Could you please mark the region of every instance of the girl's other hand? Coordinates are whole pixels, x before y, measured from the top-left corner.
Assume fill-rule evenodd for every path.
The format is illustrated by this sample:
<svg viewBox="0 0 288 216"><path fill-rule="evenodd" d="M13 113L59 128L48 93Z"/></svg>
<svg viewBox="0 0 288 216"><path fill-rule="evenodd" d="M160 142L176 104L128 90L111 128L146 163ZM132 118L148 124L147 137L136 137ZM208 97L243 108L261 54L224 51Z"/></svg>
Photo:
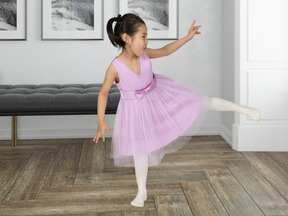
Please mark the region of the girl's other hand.
<svg viewBox="0 0 288 216"><path fill-rule="evenodd" d="M98 139L100 138L100 135L102 135L102 139L104 143L105 141L105 130L108 130L109 132L113 132L112 131L105 122L101 122L103 123L98 123L98 128L95 136L94 137L93 142L97 141L95 142L98 143Z"/></svg>
<svg viewBox="0 0 288 216"><path fill-rule="evenodd" d="M194 26L196 21L194 20L190 29L187 35L187 36L189 39L189 40L193 39L194 35L196 34L200 34L202 33L198 31L201 26L202 25Z"/></svg>

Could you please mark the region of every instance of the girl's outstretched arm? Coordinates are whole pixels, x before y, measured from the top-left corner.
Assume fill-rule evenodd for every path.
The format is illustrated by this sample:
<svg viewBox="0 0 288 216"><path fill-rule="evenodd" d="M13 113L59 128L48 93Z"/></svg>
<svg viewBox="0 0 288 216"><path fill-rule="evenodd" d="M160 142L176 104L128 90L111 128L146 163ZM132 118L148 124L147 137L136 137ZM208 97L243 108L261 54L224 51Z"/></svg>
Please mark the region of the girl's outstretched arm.
<svg viewBox="0 0 288 216"><path fill-rule="evenodd" d="M201 26L202 25L194 26L196 21L194 20L190 29L187 35L184 37L161 48L157 49L153 49L147 48L145 51L146 55L150 58L156 58L160 57L167 56L179 49L182 46L189 41L192 40L195 34L200 34L202 33L198 31Z"/></svg>

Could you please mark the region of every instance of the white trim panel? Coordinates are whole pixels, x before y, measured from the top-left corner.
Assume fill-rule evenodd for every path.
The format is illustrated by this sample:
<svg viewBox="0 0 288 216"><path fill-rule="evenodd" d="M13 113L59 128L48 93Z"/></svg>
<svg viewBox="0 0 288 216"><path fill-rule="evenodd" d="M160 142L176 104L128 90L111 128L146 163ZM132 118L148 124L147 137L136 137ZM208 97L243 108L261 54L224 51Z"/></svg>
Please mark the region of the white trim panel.
<svg viewBox="0 0 288 216"><path fill-rule="evenodd" d="M240 151L288 151L288 124L266 124L254 126L252 125L248 125L242 126L234 124L233 127L233 149Z"/></svg>

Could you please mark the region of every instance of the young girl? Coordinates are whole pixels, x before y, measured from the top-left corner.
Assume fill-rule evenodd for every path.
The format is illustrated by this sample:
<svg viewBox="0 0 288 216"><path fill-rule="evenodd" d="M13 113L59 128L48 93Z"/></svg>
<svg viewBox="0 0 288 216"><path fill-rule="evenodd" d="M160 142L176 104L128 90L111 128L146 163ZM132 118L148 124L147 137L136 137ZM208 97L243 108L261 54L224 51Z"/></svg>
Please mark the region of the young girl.
<svg viewBox="0 0 288 216"><path fill-rule="evenodd" d="M147 198L146 187L146 183L148 167L158 165L165 154L173 152L182 147L171 142L178 137L189 128L202 111L206 110L229 111L235 111L246 115L256 121L260 121L260 111L253 108L238 105L222 99L216 98L210 98L202 94L196 90L178 83L172 79L160 74L153 73L152 70L150 59L167 56L174 52L190 40L197 34L202 34L198 31L201 25L196 26L194 21L186 37L184 37L159 49L153 49L147 48L147 28L143 20L139 17L133 14L125 14L125 15L112 18L107 22L107 30L109 38L114 46L122 49L121 54L114 59L107 70L103 84L98 97L98 128L95 136L93 140L97 142L101 135L104 142L105 140L104 134L105 130L112 131L105 122L104 119L108 93L114 81L115 81L121 93L121 98L119 102L115 119L114 129L111 143L112 147L111 156L114 160L115 166L134 166L138 188L138 192L136 198L130 203L134 206L142 207ZM114 22L116 22L114 29L112 28Z"/></svg>

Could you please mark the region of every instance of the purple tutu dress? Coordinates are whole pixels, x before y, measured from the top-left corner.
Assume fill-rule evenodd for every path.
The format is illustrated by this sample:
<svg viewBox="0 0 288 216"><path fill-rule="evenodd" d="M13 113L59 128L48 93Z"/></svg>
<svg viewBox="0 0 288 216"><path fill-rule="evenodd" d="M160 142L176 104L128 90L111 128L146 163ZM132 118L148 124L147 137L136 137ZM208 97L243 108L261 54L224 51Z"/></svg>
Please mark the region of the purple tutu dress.
<svg viewBox="0 0 288 216"><path fill-rule="evenodd" d="M200 114L200 112L205 113L207 105L210 103L210 99L197 89L178 83L172 79L160 74L153 73L150 58L145 53L139 57L140 74L138 75L119 59L115 58L112 63L119 74L120 82L116 84L120 91L121 95L116 114L111 144L111 156L114 160L114 166L134 167L134 157L148 154L148 166L154 166L159 164L165 154L174 152L183 147L183 143L177 144L173 141L188 129Z"/></svg>

